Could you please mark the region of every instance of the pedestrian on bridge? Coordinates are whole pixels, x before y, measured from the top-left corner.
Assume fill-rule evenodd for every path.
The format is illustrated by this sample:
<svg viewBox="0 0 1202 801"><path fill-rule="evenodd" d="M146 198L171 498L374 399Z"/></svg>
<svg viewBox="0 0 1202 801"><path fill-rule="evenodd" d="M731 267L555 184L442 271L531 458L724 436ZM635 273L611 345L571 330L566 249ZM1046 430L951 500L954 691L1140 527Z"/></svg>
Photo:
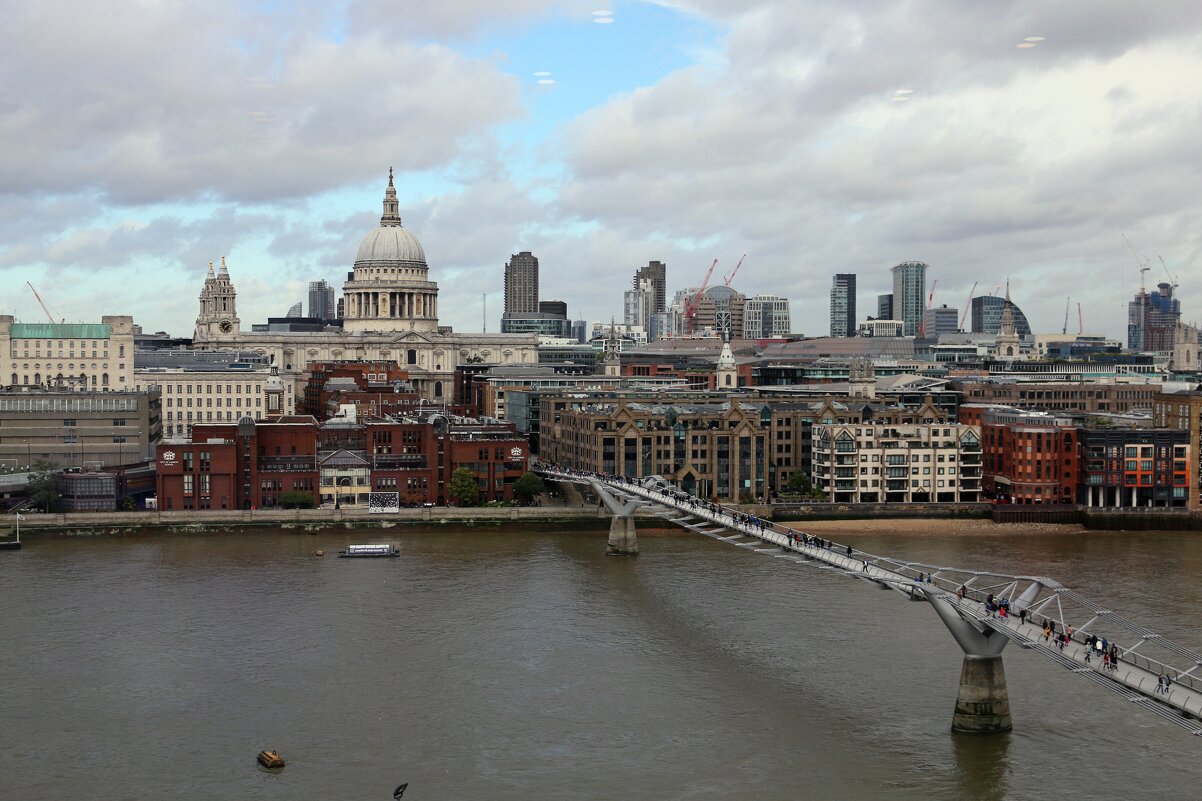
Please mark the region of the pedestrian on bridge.
<svg viewBox="0 0 1202 801"><path fill-rule="evenodd" d="M1163 672L1158 674L1156 690L1155 691L1156 694L1160 694L1164 692L1164 688L1166 677Z"/></svg>

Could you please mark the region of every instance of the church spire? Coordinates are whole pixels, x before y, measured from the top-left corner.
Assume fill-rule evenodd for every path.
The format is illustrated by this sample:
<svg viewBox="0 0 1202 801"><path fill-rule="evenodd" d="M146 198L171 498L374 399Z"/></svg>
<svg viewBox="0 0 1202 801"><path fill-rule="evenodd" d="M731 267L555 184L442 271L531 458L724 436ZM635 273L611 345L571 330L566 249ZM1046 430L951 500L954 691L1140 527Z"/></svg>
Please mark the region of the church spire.
<svg viewBox="0 0 1202 801"><path fill-rule="evenodd" d="M1006 287L1006 294L1002 312L1000 329L999 333L1003 336L1008 337L1013 337L1016 331L1012 303L1010 299L1009 281L1007 278Z"/></svg>
<svg viewBox="0 0 1202 801"><path fill-rule="evenodd" d="M393 180L393 170L390 166L389 172L388 183L383 202L383 214L380 221L380 226L397 227L403 225L399 213L399 206Z"/></svg>

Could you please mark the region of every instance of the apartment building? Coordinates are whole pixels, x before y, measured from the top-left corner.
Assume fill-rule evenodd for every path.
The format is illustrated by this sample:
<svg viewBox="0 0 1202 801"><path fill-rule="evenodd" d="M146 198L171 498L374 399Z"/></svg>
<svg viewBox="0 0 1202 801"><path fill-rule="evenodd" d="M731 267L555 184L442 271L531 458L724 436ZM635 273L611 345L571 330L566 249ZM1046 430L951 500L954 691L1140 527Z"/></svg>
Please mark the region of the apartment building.
<svg viewBox="0 0 1202 801"><path fill-rule="evenodd" d="M890 423L874 419L855 423L823 423L814 425L811 481L816 488L824 490L832 501L847 503L872 502L975 502L981 498L981 455L980 432L976 427L955 423L906 424Z"/></svg>

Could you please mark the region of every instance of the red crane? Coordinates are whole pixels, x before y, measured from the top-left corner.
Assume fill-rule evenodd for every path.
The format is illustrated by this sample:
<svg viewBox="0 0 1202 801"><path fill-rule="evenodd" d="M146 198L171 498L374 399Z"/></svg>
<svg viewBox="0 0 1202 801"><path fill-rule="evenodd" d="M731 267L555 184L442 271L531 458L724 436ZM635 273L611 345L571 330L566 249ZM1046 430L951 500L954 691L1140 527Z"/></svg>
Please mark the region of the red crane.
<svg viewBox="0 0 1202 801"><path fill-rule="evenodd" d="M695 316L697 308L706 289L718 262L716 258L711 265L699 289L691 299L686 297L684 314L685 320L686 333L690 334L694 333Z"/></svg>
<svg viewBox="0 0 1202 801"><path fill-rule="evenodd" d="M729 276L724 278L724 285L729 287L737 274L747 254L743 254L734 270Z"/></svg>
<svg viewBox="0 0 1202 801"><path fill-rule="evenodd" d="M65 318L56 321L50 311L31 282L26 282L49 320L52 324L64 322Z"/></svg>

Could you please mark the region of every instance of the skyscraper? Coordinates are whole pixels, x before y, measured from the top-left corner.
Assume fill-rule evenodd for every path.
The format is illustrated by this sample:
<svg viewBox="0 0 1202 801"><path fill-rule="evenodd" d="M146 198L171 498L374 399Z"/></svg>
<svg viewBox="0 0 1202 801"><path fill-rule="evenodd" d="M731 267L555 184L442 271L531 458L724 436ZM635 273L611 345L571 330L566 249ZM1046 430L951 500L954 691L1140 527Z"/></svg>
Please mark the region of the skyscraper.
<svg viewBox="0 0 1202 801"><path fill-rule="evenodd" d="M876 319L885 320L893 320L893 296L891 293L883 294L877 296L877 312Z"/></svg>
<svg viewBox="0 0 1202 801"><path fill-rule="evenodd" d="M1161 282L1155 290L1148 294L1142 287L1140 291L1128 305L1128 348L1133 350L1152 351L1172 350L1175 345L1175 328L1180 319L1180 300L1173 297L1173 285Z"/></svg>
<svg viewBox="0 0 1202 801"><path fill-rule="evenodd" d="M744 308L743 339L764 339L786 337L792 331L789 303L788 299L770 294L761 294L747 299Z"/></svg>
<svg viewBox="0 0 1202 801"><path fill-rule="evenodd" d="M308 289L308 317L324 320L335 320L336 307L334 289L323 279L316 281L309 282Z"/></svg>
<svg viewBox="0 0 1202 801"><path fill-rule="evenodd" d="M856 303L856 274L836 274L833 278L830 294L830 337L850 337L856 334L857 326Z"/></svg>
<svg viewBox="0 0 1202 801"><path fill-rule="evenodd" d="M529 250L512 255L505 268L504 279L505 298L503 313L513 315L534 314L538 312L539 289L539 261Z"/></svg>
<svg viewBox="0 0 1202 801"><path fill-rule="evenodd" d="M895 318L904 322L904 335L915 336L922 324L925 307L925 283L927 264L919 261L906 261L892 268L893 282L893 295L892 310Z"/></svg>
<svg viewBox="0 0 1202 801"><path fill-rule="evenodd" d="M632 286L636 290L640 289L640 280L650 280L653 293L654 308L651 309L651 313L663 312L667 310L666 293L666 265L659 261L650 261L646 266L638 269L634 275Z"/></svg>
<svg viewBox="0 0 1202 801"><path fill-rule="evenodd" d="M624 324L628 326L638 326L649 331L651 315L655 313L655 290L652 279L642 278L637 283L635 289L624 291Z"/></svg>
<svg viewBox="0 0 1202 801"><path fill-rule="evenodd" d="M971 304L970 329L972 333L992 334L997 335L1000 331L1003 312L1008 303L1003 297L990 295L972 297ZM1011 302L1009 304L1014 321L1015 331L1022 340L1032 338L1032 330L1021 308Z"/></svg>

